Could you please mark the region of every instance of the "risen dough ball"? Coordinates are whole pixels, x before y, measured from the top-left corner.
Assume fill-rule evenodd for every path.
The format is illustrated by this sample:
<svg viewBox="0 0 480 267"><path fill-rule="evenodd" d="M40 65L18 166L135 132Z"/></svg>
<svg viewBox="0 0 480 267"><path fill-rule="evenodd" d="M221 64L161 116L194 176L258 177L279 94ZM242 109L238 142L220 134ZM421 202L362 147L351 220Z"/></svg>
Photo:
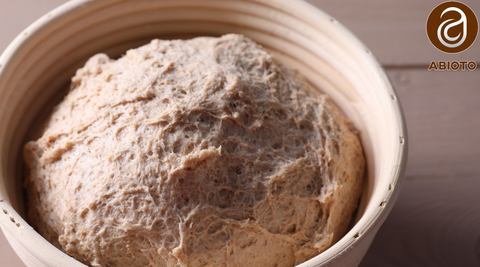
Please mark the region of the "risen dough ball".
<svg viewBox="0 0 480 267"><path fill-rule="evenodd" d="M92 57L73 79L70 92L56 108L46 124L40 139L27 143L24 152L27 167L28 219L44 237L59 248L83 263L93 266L292 266L301 263L325 250L345 234L360 195L364 168L364 160L359 139L349 128L349 121L342 117L326 96L313 91L297 73L279 63L260 46L243 36L231 34L218 38L201 38L169 41L153 40L150 44L129 51L121 59L113 60L102 54Z"/></svg>

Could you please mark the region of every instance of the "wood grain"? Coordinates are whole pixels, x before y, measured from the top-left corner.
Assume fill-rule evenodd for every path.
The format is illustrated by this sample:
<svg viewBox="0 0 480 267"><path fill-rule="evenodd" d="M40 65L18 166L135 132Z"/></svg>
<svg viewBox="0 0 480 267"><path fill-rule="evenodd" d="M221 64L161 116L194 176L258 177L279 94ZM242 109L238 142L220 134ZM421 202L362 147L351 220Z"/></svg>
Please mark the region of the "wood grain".
<svg viewBox="0 0 480 267"><path fill-rule="evenodd" d="M386 71L397 91L405 113L409 137L409 155L406 175L399 198L391 213L381 228L360 266L364 267L441 266L480 266L480 202L480 143L478 139L480 135L480 71L468 72L429 72L423 68L416 69L408 68L394 68Z"/></svg>
<svg viewBox="0 0 480 267"><path fill-rule="evenodd" d="M430 12L439 4L446 0L404 0L400 1L390 0L363 0L359 1L347 0L308 0L308 1L331 15L348 28L362 40L385 66L422 66L427 65L433 60L454 60L480 58L480 44L478 40L466 51L460 54L449 55L435 49L429 41L425 31L426 21ZM461 0L466 4L480 16L480 0Z"/></svg>
<svg viewBox="0 0 480 267"><path fill-rule="evenodd" d="M393 84L397 91L405 113L409 138L409 155L406 175L407 179L435 179L439 177L464 178L480 177L480 144L479 140L480 134L480 68L475 71L453 72L430 72L425 68L418 69L389 69L387 72Z"/></svg>
<svg viewBox="0 0 480 267"><path fill-rule="evenodd" d="M417 267L433 266L437 267L480 266L480 222L479 218L480 210L480 196L479 192L480 184L480 176L464 179L438 178L434 180L409 180L405 181L399 198L394 208L378 233L360 267L390 267L402 266Z"/></svg>

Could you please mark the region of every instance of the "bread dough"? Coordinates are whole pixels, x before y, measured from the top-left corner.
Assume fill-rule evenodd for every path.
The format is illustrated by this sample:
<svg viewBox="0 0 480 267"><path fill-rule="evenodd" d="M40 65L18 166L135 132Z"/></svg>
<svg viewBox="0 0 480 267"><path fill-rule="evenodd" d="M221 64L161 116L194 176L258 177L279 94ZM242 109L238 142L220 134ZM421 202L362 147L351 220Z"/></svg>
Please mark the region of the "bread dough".
<svg viewBox="0 0 480 267"><path fill-rule="evenodd" d="M24 155L27 169L28 221L49 241L78 260L91 266L293 266L309 259L325 250L345 234L361 192L364 169L364 159L359 139L349 127L349 121L341 115L326 96L312 90L298 73L278 62L259 45L242 35L230 34L219 38L203 37L187 40L154 40L149 44L129 51L116 61L101 53L93 57L73 76L70 91L45 124L41 138L25 144Z"/></svg>

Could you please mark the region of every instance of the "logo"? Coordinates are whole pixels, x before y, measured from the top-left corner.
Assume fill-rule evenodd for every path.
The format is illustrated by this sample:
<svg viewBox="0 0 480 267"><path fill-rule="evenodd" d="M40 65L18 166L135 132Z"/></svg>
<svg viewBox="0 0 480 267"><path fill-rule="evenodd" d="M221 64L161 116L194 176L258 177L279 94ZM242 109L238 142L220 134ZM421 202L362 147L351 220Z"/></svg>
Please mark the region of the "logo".
<svg viewBox="0 0 480 267"><path fill-rule="evenodd" d="M467 49L475 42L478 32L479 25L478 20L473 10L463 3L451 1L453 2L444 2L433 9L428 18L426 28L427 34L430 41L437 49L446 53L459 53Z"/></svg>

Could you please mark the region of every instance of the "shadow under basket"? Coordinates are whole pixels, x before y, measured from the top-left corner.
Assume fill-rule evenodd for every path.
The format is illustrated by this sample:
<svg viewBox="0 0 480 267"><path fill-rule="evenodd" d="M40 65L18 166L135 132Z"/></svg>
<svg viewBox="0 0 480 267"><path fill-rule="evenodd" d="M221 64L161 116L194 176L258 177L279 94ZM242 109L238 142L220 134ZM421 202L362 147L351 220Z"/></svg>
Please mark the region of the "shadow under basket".
<svg viewBox="0 0 480 267"><path fill-rule="evenodd" d="M36 232L25 220L24 197L22 170L22 146L32 137L30 133L51 111L51 107L63 97L71 78L90 56L102 52L114 57L124 54L126 50L146 44L152 39L190 38L197 36L219 36L229 33L240 33L261 44L278 59L287 65L295 67L315 88L327 94L359 131L367 162L367 173L359 208L351 228L345 236L326 251L299 266L357 266L368 249L376 233L390 211L398 195L406 163L407 150L405 121L397 96L382 68L368 49L352 34L333 18L304 1L264 0L201 0L103 0L91 1L73 0L45 15L30 26L13 41L0 58L0 225L11 245L27 266L85 266L54 247Z"/></svg>

